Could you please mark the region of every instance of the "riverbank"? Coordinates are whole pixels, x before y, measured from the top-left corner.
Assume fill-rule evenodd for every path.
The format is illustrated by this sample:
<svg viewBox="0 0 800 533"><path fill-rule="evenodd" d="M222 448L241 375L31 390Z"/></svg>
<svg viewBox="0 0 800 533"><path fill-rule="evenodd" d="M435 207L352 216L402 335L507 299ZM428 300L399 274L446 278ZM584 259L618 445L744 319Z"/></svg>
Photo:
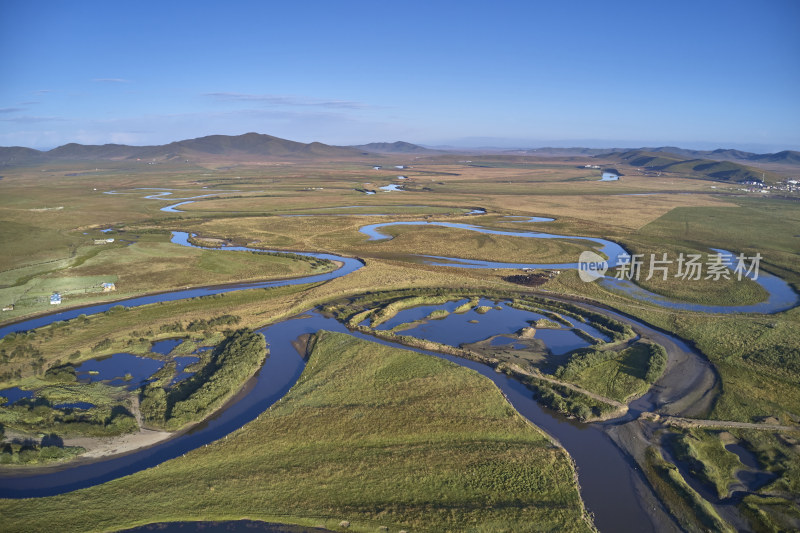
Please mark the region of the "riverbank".
<svg viewBox="0 0 800 533"><path fill-rule="evenodd" d="M137 433L122 435L116 437L100 438L93 438L89 437L64 439L64 446L82 446L86 451L74 460L83 463L87 460L101 460L110 456L121 455L157 444L174 436L172 432L141 429ZM72 466L74 462L64 463L64 466Z"/></svg>

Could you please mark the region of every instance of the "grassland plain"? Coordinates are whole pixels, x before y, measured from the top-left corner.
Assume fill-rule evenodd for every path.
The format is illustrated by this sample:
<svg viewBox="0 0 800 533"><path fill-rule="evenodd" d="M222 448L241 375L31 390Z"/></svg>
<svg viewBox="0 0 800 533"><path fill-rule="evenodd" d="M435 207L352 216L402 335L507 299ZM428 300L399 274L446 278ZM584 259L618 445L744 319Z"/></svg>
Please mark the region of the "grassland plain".
<svg viewBox="0 0 800 533"><path fill-rule="evenodd" d="M763 267L793 283L800 284L800 264L797 259L800 246L800 208L797 201L788 199L760 200L749 198L736 198L734 206L725 207L691 208L677 208L645 226L635 233L633 238L649 244L668 242L703 248L722 248L749 255L760 253L763 257Z"/></svg>
<svg viewBox="0 0 800 533"><path fill-rule="evenodd" d="M117 227L197 230L285 249L343 252L365 257L368 266L352 275L318 286L252 291L111 313L18 337L14 343L31 343L35 351L2 365L29 377L73 353L78 361L108 352L91 349L108 337L108 350L118 350L130 342L175 336L160 328L185 320L208 319L225 314L240 315L243 325L260 326L330 299L383 288L432 287L509 288L497 272L460 270L419 264L380 248L380 243L367 244L356 225L387 219L348 217L310 218L252 217L253 213L286 213L315 206L427 205L453 210L480 205L495 214L554 216L557 220L547 225L503 222L495 216L493 226L610 238L632 249L655 250L665 241L692 251L715 247L764 256L762 267L796 284L800 281L797 256L798 214L796 202L734 196L729 185L669 177L624 176L620 182L601 183L585 180L591 177L572 163L536 168L480 168L456 163L455 157L416 162L396 160L415 168L403 171L407 191L365 195L355 190L368 182L379 187L395 180L390 173L376 173L364 162L214 166L210 168L172 164L152 166L113 162L98 169L77 163L50 168L6 169L0 187L0 222L8 223L4 247L13 251L8 267L25 267L15 279L67 267L82 233L113 225ZM713 315L670 311L613 294L596 285L579 282L573 272L566 272L546 284L545 290L592 298L685 338L707 355L719 372L723 387L710 415L717 419L752 421L772 416L787 424L796 421L800 408L797 370L800 317L797 309L774 315ZM240 188L240 199L211 199L188 205L186 213L165 213L158 210L171 201L144 200L140 195L102 195L102 190L139 187L209 188L209 192ZM799 493L792 483L794 457L779 443L764 444L764 462L774 467L788 495ZM417 241L409 231L405 253L429 253L455 234L438 234L433 242ZM747 497L752 514L781 513L781 503ZM714 297L733 303L758 296L750 292L719 291ZM484 244L502 253L518 254L508 242ZM244 216L234 213L239 202L252 202L255 211ZM463 239L458 255L475 253L476 242ZM680 287L650 287L667 293ZM238 463L240 455L232 453L230 463ZM481 224L479 216L462 220ZM420 218L406 213L397 219ZM696 286L698 294L709 287Z"/></svg>
<svg viewBox="0 0 800 533"><path fill-rule="evenodd" d="M146 293L162 292L179 288L247 281L277 279L320 273L332 269L333 265L285 256L242 252L236 253L202 250L169 243L169 232L133 234L113 232L114 237L123 240L103 245L88 245L72 260L48 272L20 277L18 269L0 273L0 279L9 283L0 290L0 301L3 305L14 304L14 310L3 312L2 319L8 320L52 310L48 297L55 291L62 295L62 307L70 307L102 301L109 301ZM115 283L115 291L103 292L103 282Z"/></svg>
<svg viewBox="0 0 800 533"><path fill-rule="evenodd" d="M572 465L567 455L512 409L492 383L472 371L432 357L362 341L343 334L320 332L316 337L306 371L284 399L253 422L222 440L152 469L95 487L51 498L0 502L7 531L43 531L57 522L61 531L105 531L157 521L235 519L239 517L337 528L340 520L349 520L351 531L373 531L380 526L418 531L470 530L475 531L592 531L579 497Z"/></svg>
<svg viewBox="0 0 800 533"><path fill-rule="evenodd" d="M697 330L697 324L705 324L705 332L695 332L687 338L696 342L697 335L707 336L708 354L722 371L723 382L733 381L749 390L747 373L754 369L747 351L741 352L741 359L749 359L743 369L730 363L736 361L726 353L723 361L714 346L726 346L731 337L724 338L722 343L717 343L714 330L719 330L719 322L733 322L734 337L743 341L753 333L748 323L757 324L764 321L785 323L788 328L795 322L793 314L782 314L767 318L755 316L710 317L691 313L676 313L643 304L633 303L623 297L616 297L594 285L581 284L572 273L564 273L548 285L548 289L594 298L629 312L666 329L688 337L687 327ZM307 219L281 219L277 230L269 220L251 217L240 219L224 219L204 223L199 226L202 231L213 228L209 233L225 237L240 235L255 237L259 241L269 230L278 231L289 228L282 237L289 236L293 247L311 249L341 247L343 238L354 243L361 239L356 229L360 221L340 218L325 229L332 230L306 243L301 241L303 235L314 234L314 221ZM766 367L758 369L760 378L754 392L758 392L756 399L745 397L724 388L721 400L717 405L721 417L732 416L739 411L734 418L748 420L754 417L774 415L783 418L796 411L796 394L790 390L788 395L781 395L770 402L762 402L758 398L771 397L772 386L764 388L762 378L772 384L777 376ZM391 286L415 282L413 272L439 273L455 278L464 278L454 284L475 283L475 279L486 279L491 285L498 282L495 273L456 271L450 268L409 265L407 269L395 272L396 277L387 269L380 278ZM782 350L781 346L792 349L792 339L788 338L776 348L767 345L760 347L774 352ZM348 285L350 281L338 280L332 286ZM724 210L735 218L736 209ZM784 405L779 414L775 412L778 405ZM377 263L386 266L392 262L381 261ZM786 383L779 390L786 390L790 384ZM189 226L191 221L183 221L184 226ZM454 283L445 281L443 276L441 284ZM728 403L742 404L739 408ZM375 270L371 270L372 276L379 273ZM677 324L686 324L677 330ZM712 243L723 246L727 243Z"/></svg>
<svg viewBox="0 0 800 533"><path fill-rule="evenodd" d="M774 416L788 422L796 418L800 408L800 397L792 383L797 383L800 339L797 334L800 317L796 309L773 315L710 315L702 313L677 312L644 304L637 304L612 295L598 286L581 283L571 272L559 277L549 288L560 291L591 297L674 333L696 345L718 367L724 386L712 415L719 418L751 421L760 417ZM752 200L736 200L742 204L739 208L692 209L684 208L673 211L644 227L630 239L646 241L648 247L655 247L658 241L688 242L688 246L705 247L721 247L750 254L762 253L761 268L776 273L794 285L797 291L800 274L795 235L800 234L800 217L794 203L780 200L759 202ZM764 226L742 222L750 217L764 221ZM697 293L705 293L706 286L715 282L709 281L696 286ZM741 304L747 300L737 298L730 303ZM687 226L692 240L684 240Z"/></svg>
<svg viewBox="0 0 800 533"><path fill-rule="evenodd" d="M438 227L398 226L385 228L385 233L395 237L390 240L370 242L357 230L363 225L376 222L375 218L355 217L313 220L249 217L245 218L208 220L196 227L204 234L222 238L235 236L247 243L247 236L266 246L286 246L310 250L317 249L334 250L353 255L394 258L422 255L447 255L475 259L517 262L574 262L581 251L589 247L587 243L571 240L544 240L482 234L465 230ZM692 241L670 239L669 245L663 237L650 234L657 231L658 222L654 222L651 229L635 232L607 229L619 232L614 238L634 253L644 254L646 261L642 271L640 285L657 293L691 302L721 305L738 305L757 302L766 298L766 291L750 280L725 279L707 280L705 270L701 279L689 281L675 278L679 254L701 253L705 259L710 247L722 246L708 239L702 244ZM562 219L546 224L509 222L495 216L451 217L455 221L514 230L540 231L570 235L608 236L588 221ZM771 247L765 247L761 267L782 273L789 265L791 258ZM650 254L660 259L665 252L672 262L665 281L657 270L651 280L647 280ZM324 221L325 231L316 233L313 228ZM738 212L731 210L724 212L735 220ZM750 258L757 252L750 249L743 252ZM699 217L704 209L694 208ZM742 248L730 247L734 254ZM183 224L188 228L192 223L187 221Z"/></svg>

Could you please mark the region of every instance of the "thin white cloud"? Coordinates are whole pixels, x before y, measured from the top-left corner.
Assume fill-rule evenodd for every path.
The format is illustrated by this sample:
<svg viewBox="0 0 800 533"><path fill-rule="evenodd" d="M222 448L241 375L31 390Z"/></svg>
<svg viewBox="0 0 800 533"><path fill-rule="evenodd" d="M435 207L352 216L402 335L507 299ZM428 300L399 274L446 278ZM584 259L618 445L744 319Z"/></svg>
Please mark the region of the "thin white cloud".
<svg viewBox="0 0 800 533"><path fill-rule="evenodd" d="M58 117L34 116L30 116L26 115L24 116L20 116L4 118L0 118L0 122L32 123L47 122L60 122L66 120L66 119Z"/></svg>
<svg viewBox="0 0 800 533"><path fill-rule="evenodd" d="M95 78L91 80L94 82L103 83L130 83L130 80L121 78Z"/></svg>
<svg viewBox="0 0 800 533"><path fill-rule="evenodd" d="M155 114L104 119L65 118L46 123L47 117L29 117L30 125L20 121L0 120L0 145L19 145L37 148L50 148L71 142L87 144L103 144L111 142L140 145L156 145L213 134L238 135L253 131L302 142L318 141L330 144L362 144L380 139L393 138L414 139L420 132L409 130L406 126L363 117L358 113L315 107L296 108L262 107L251 105L239 109L167 114Z"/></svg>
<svg viewBox="0 0 800 533"><path fill-rule="evenodd" d="M2 114L15 113L23 110L23 108L17 107L8 107L4 108L0 108L0 114Z"/></svg>
<svg viewBox="0 0 800 533"><path fill-rule="evenodd" d="M363 109L369 107L368 105L360 102L343 100L331 100L285 95L261 94L253 94L229 92L211 92L203 95L219 101L246 102L260 102L271 105L285 106L314 107L320 107L338 109Z"/></svg>

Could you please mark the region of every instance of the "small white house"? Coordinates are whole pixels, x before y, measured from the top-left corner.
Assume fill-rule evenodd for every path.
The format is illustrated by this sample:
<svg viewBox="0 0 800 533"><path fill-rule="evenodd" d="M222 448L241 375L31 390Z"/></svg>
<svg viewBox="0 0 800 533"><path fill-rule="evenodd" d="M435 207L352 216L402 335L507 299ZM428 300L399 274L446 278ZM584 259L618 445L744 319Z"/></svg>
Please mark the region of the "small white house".
<svg viewBox="0 0 800 533"><path fill-rule="evenodd" d="M58 292L54 293L50 296L50 304L53 305L58 305L62 303L61 295Z"/></svg>

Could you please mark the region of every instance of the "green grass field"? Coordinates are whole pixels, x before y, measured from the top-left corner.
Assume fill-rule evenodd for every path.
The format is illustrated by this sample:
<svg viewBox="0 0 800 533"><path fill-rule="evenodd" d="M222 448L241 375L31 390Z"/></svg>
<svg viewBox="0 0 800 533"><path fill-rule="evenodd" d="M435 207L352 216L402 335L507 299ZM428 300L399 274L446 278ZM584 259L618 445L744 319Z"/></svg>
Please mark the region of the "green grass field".
<svg viewBox="0 0 800 533"><path fill-rule="evenodd" d="M132 241L100 245L93 245L82 255L62 268L20 281L0 289L0 301L3 305L14 304L15 310L2 313L2 318L6 320L54 310L48 299L52 293L59 292L63 298L60 307L73 306L189 287L248 281L286 278L324 272L331 268L322 265L316 266L310 262L284 256L242 252L235 253L191 248L170 243L168 234L143 234L114 233L115 238ZM115 283L116 290L103 293L103 282ZM6 273L5 279L13 277Z"/></svg>
<svg viewBox="0 0 800 533"><path fill-rule="evenodd" d="M341 520L349 520L351 531L375 531L379 526L417 531L471 530L476 531L589 531L574 480L574 469L565 454L512 409L492 383L474 372L435 358L362 341L346 335L325 332L318 334L308 365L298 383L280 403L231 436L155 468L102 485L53 498L0 502L5 528L16 531L39 531L57 522L61 531L104 531L157 521L242 518L336 527Z"/></svg>

